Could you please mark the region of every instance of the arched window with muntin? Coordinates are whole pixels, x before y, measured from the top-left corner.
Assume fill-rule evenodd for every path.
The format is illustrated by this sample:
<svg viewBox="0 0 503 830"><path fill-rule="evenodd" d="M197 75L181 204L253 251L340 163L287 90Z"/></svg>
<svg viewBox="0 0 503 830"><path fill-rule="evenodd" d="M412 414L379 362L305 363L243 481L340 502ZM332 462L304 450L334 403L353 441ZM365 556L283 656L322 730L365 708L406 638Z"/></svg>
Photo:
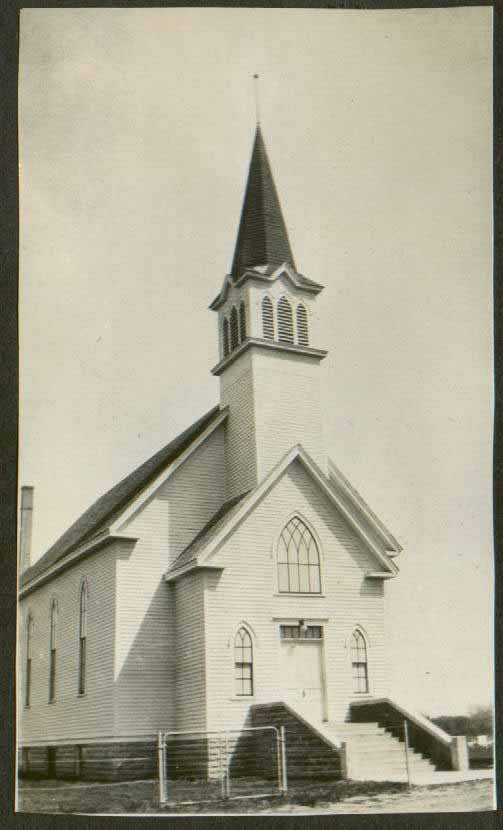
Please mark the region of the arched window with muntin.
<svg viewBox="0 0 503 830"><path fill-rule="evenodd" d="M306 307L302 304L298 304L296 311L297 333L297 344L303 346L308 346L309 344L308 317Z"/></svg>
<svg viewBox="0 0 503 830"><path fill-rule="evenodd" d="M236 633L234 640L235 691L237 696L253 696L253 647L251 635L244 626L241 626Z"/></svg>
<svg viewBox="0 0 503 830"><path fill-rule="evenodd" d="M86 688L86 673L87 651L87 632L88 610L88 588L87 581L85 580L81 583L80 596L79 631L79 663L78 690L81 695L85 694Z"/></svg>
<svg viewBox="0 0 503 830"><path fill-rule="evenodd" d="M230 328L231 350L232 351L238 347L239 343L239 327L238 314L237 310L235 306L233 306L231 311L230 318Z"/></svg>
<svg viewBox="0 0 503 830"><path fill-rule="evenodd" d="M281 533L277 550L278 588L280 593L300 593L321 594L320 556L317 544L311 531L299 516L294 516L288 522Z"/></svg>
<svg viewBox="0 0 503 830"><path fill-rule="evenodd" d="M229 322L227 318L228 317L224 317L222 325L222 331L223 351L224 357L228 356L230 352L230 341Z"/></svg>
<svg viewBox="0 0 503 830"><path fill-rule="evenodd" d="M26 651L25 674L25 706L29 708L31 697L32 673L32 657L34 628L34 621L32 613L29 611L26 622Z"/></svg>
<svg viewBox="0 0 503 830"><path fill-rule="evenodd" d="M286 297L281 297L278 303L277 312L278 338L280 342L294 343L293 318L292 308L290 303Z"/></svg>
<svg viewBox="0 0 503 830"><path fill-rule="evenodd" d="M240 304L239 313L239 339L242 344L246 338L246 307L243 299Z"/></svg>
<svg viewBox="0 0 503 830"><path fill-rule="evenodd" d="M272 300L267 296L265 296L262 301L262 330L264 339L274 340L274 314Z"/></svg>
<svg viewBox="0 0 503 830"><path fill-rule="evenodd" d="M352 635L350 647L352 670L353 684L353 692L359 694L364 694L369 692L368 673L367 648L365 638L359 629L355 629Z"/></svg>
<svg viewBox="0 0 503 830"><path fill-rule="evenodd" d="M57 637L57 626L58 608L56 599L53 599L51 603L50 616L50 642L49 665L49 702L53 702L55 700L56 690L56 659Z"/></svg>

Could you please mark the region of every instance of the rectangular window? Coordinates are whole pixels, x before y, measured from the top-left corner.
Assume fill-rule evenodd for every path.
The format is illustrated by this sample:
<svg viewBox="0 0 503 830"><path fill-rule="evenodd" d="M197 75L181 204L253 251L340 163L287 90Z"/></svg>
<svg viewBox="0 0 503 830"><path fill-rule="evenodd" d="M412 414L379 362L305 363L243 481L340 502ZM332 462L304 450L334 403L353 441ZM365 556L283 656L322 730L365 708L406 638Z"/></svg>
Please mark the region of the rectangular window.
<svg viewBox="0 0 503 830"><path fill-rule="evenodd" d="M236 676L236 694L239 696L249 696L253 695L253 688L252 663L245 663L241 664L237 663L235 666Z"/></svg>
<svg viewBox="0 0 503 830"><path fill-rule="evenodd" d="M353 662L352 666L353 670L353 689L355 693L368 693L368 686L367 663Z"/></svg>
<svg viewBox="0 0 503 830"><path fill-rule="evenodd" d="M79 641L79 694L83 695L85 693L86 679L86 637L81 637Z"/></svg>
<svg viewBox="0 0 503 830"><path fill-rule="evenodd" d="M49 702L53 702L55 699L56 675L56 649L51 649L50 652L49 680Z"/></svg>
<svg viewBox="0 0 503 830"><path fill-rule="evenodd" d="M323 639L323 626L311 625L301 627L300 625L280 625L280 635L281 639L312 639L319 640Z"/></svg>

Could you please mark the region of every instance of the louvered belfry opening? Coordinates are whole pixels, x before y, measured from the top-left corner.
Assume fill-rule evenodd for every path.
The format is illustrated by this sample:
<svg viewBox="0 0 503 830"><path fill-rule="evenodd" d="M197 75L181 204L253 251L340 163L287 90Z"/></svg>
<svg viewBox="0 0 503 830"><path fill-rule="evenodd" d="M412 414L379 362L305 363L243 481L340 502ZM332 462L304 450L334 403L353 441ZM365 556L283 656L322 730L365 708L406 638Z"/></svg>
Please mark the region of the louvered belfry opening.
<svg viewBox="0 0 503 830"><path fill-rule="evenodd" d="M262 325L263 335L265 339L274 340L274 318L273 305L271 299L267 296L262 299Z"/></svg>
<svg viewBox="0 0 503 830"><path fill-rule="evenodd" d="M235 306L233 306L231 311L230 320L230 329L231 351L237 348L239 344L239 327L238 314L237 310Z"/></svg>
<svg viewBox="0 0 503 830"><path fill-rule="evenodd" d="M223 323L223 348L224 356L228 356L230 352L230 341L229 322L227 318L224 318Z"/></svg>
<svg viewBox="0 0 503 830"><path fill-rule="evenodd" d="M239 339L241 343L245 340L247 335L246 332L246 308L244 300L240 302L239 315Z"/></svg>
<svg viewBox="0 0 503 830"><path fill-rule="evenodd" d="M307 311L304 305L298 304L296 315L297 329L297 341L300 346L309 346L308 318Z"/></svg>
<svg viewBox="0 0 503 830"><path fill-rule="evenodd" d="M286 297L281 297L278 303L277 310L278 338L280 342L293 343L294 341L293 318L292 308L290 303Z"/></svg>

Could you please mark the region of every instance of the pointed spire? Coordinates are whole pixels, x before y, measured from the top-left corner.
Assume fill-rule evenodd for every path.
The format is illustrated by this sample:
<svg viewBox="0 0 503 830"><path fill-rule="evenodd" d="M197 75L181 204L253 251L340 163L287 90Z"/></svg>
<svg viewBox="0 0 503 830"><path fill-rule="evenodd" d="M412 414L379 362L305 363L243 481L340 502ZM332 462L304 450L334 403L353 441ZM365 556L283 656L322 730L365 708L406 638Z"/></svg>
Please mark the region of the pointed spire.
<svg viewBox="0 0 503 830"><path fill-rule="evenodd" d="M278 266L287 261L295 270L295 264L270 167L260 126L258 123L256 131L237 240L231 272L235 279L248 267L263 265Z"/></svg>

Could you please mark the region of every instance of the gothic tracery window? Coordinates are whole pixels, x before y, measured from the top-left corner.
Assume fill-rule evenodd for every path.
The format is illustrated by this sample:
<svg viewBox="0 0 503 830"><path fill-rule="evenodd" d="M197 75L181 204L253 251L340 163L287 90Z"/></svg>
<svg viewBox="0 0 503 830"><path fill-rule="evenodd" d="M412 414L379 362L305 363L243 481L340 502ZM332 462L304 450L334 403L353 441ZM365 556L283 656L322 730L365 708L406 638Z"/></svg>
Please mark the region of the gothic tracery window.
<svg viewBox="0 0 503 830"><path fill-rule="evenodd" d="M279 539L277 555L278 577L278 587L280 593L321 593L320 558L318 548L313 535L304 522L295 515L285 526Z"/></svg>

